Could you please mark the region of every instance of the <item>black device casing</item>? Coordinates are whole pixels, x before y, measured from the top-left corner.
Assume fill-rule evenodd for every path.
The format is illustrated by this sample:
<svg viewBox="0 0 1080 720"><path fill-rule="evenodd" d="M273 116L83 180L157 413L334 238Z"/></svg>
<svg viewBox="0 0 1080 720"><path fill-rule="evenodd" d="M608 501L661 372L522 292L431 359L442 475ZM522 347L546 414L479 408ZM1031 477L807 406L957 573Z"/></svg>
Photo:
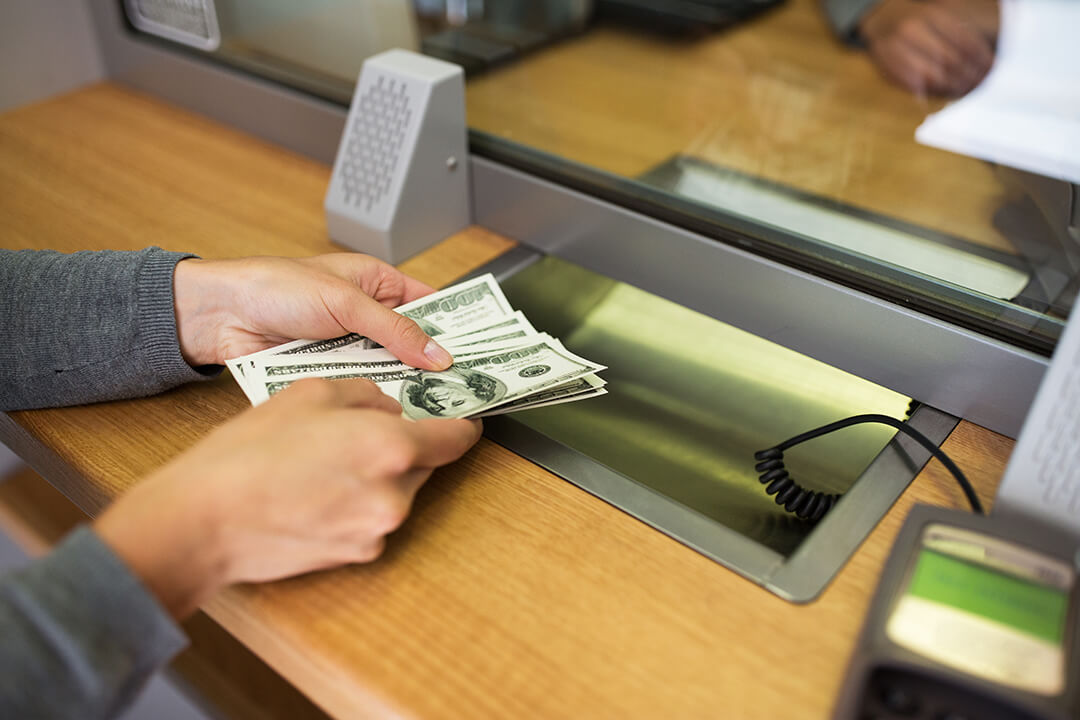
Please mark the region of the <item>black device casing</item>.
<svg viewBox="0 0 1080 720"><path fill-rule="evenodd" d="M853 653L833 715L834 720L860 719L864 717L991 720L1074 720L1080 716L1080 673L1075 662L1080 643L1080 624L1077 617L1079 581L1072 587L1063 641L1066 673L1064 693L1056 697L1047 697L992 683L937 663L890 641L884 629L912 568L926 525L940 523L993 536L1031 549L1075 566L1077 543L1053 530L1010 520L1005 526L1000 519L946 508L916 505L907 517L887 561ZM919 693L931 692L940 700L929 704Z"/></svg>

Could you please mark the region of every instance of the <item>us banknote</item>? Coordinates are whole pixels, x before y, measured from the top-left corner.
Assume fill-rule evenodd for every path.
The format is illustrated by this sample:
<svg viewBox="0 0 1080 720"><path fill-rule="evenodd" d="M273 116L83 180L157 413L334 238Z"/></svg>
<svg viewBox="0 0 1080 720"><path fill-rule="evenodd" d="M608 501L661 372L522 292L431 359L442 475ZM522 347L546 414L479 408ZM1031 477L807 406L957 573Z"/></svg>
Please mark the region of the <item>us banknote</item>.
<svg viewBox="0 0 1080 720"><path fill-rule="evenodd" d="M384 393L399 401L406 416L416 419L435 417L469 417L542 391L563 385L600 371L605 368L575 355L552 339L541 339L533 343L488 353L459 355L451 367L439 372L418 369L388 360L364 360L311 363L272 358L258 365L253 381L257 389L257 402L267 399L300 379L314 377L337 379L364 378L376 383ZM579 386L574 392L591 389Z"/></svg>
<svg viewBox="0 0 1080 720"><path fill-rule="evenodd" d="M489 273L397 307L394 311L412 318L430 336L454 337L505 328L516 325L535 332L522 313L513 310L494 277ZM258 352L227 360L226 365L237 383L251 399L247 379L250 369L264 358L277 355L319 354L329 352L352 352L379 348L378 343L356 332L334 338L326 339L299 339Z"/></svg>
<svg viewBox="0 0 1080 720"><path fill-rule="evenodd" d="M228 361L230 371L251 402L257 405L296 381L308 377L369 379L402 404L404 414L412 418L488 416L595 397L606 393L604 381L595 374L604 367L573 354L552 336L537 331L520 311L514 311L492 275L484 275L437 292L394 310L413 319L454 356L454 365L440 373L407 366L386 349L356 333L326 340L298 340Z"/></svg>

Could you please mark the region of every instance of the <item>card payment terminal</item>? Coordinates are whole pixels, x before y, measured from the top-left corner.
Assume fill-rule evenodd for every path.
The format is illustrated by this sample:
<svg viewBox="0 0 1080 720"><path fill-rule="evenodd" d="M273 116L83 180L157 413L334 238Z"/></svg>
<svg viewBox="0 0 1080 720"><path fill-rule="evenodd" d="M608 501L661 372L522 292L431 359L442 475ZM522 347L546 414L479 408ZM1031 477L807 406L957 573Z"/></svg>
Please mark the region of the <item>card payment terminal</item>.
<svg viewBox="0 0 1080 720"><path fill-rule="evenodd" d="M1036 525L1029 526L955 510L918 505L909 514L888 561L849 666L834 714L835 719L922 718L929 720L1054 720L1080 717L1080 667L1075 656L1080 649L1077 580L1077 545L1072 539Z"/></svg>

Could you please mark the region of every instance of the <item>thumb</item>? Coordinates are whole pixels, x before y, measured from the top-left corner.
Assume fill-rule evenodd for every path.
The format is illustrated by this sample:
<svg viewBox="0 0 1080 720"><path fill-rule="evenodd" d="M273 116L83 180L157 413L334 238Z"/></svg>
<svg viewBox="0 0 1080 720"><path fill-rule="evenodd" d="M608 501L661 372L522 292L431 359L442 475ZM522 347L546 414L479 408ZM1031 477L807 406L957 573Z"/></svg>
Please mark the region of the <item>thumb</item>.
<svg viewBox="0 0 1080 720"><path fill-rule="evenodd" d="M376 341L404 362L415 367L434 370L444 370L452 364L453 358L448 352L426 334L412 319L397 313L361 292L356 292L357 297L348 303L349 311L340 315L348 330L364 335Z"/></svg>

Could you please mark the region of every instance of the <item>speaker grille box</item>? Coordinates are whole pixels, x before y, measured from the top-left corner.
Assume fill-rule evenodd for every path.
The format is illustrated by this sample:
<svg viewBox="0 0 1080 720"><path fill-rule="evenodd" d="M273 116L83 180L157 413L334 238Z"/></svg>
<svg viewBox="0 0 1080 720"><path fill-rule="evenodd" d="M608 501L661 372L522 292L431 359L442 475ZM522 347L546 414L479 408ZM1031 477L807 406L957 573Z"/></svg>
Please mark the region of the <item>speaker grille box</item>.
<svg viewBox="0 0 1080 720"><path fill-rule="evenodd" d="M214 0L125 0L124 7L128 18L134 27L142 31L192 46L210 52L219 48L221 39Z"/></svg>
<svg viewBox="0 0 1080 720"><path fill-rule="evenodd" d="M459 66L404 50L391 50L367 59L363 64L335 161L325 201L327 228L332 240L395 264L469 225L471 217L464 96L464 74Z"/></svg>

